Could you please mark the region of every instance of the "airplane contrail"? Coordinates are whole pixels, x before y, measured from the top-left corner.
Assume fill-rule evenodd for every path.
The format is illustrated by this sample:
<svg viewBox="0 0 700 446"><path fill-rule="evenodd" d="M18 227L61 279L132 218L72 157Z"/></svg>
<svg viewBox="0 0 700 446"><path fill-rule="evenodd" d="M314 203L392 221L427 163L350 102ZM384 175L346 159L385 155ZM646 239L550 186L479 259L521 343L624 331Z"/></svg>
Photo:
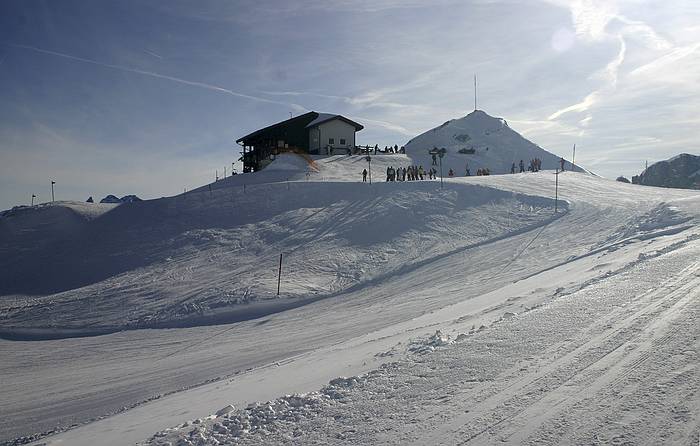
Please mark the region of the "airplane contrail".
<svg viewBox="0 0 700 446"><path fill-rule="evenodd" d="M164 75L159 73L132 68L119 65L105 63L77 56L26 45L11 43L4 43L6 45L17 48L25 49L41 53L55 56L91 64L99 66L161 79L167 80L178 83L227 94L233 96L252 100L260 102L282 105L291 107L297 111L307 111L306 108L298 104L282 102L254 96L238 92L218 86L201 82L184 79L172 76Z"/></svg>
<svg viewBox="0 0 700 446"><path fill-rule="evenodd" d="M163 57L151 51L145 50L146 49L142 50L147 54L148 54L159 59L163 59Z"/></svg>

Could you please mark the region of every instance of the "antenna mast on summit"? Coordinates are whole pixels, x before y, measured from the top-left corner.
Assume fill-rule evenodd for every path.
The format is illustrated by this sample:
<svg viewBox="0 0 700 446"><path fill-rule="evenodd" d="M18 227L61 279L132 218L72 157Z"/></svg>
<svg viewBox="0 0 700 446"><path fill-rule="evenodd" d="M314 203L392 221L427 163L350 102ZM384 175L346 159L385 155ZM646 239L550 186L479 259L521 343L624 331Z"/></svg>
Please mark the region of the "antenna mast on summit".
<svg viewBox="0 0 700 446"><path fill-rule="evenodd" d="M478 75L474 74L474 109L476 112L477 108L477 76Z"/></svg>

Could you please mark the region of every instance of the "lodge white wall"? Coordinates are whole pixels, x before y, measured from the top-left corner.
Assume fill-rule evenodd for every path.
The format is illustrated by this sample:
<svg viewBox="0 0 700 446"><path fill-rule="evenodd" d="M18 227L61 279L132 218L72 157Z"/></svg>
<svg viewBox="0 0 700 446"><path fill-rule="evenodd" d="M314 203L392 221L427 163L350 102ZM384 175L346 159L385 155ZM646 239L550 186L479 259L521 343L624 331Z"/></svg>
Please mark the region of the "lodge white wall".
<svg viewBox="0 0 700 446"><path fill-rule="evenodd" d="M321 149L320 154L326 154L325 151L326 146L329 145L329 138L334 138L333 148L346 148L355 145L355 127L339 119L334 119L323 123L310 129L309 130L310 149L313 150ZM340 144L340 139L345 139L345 144ZM320 130L320 145L319 142L319 128Z"/></svg>

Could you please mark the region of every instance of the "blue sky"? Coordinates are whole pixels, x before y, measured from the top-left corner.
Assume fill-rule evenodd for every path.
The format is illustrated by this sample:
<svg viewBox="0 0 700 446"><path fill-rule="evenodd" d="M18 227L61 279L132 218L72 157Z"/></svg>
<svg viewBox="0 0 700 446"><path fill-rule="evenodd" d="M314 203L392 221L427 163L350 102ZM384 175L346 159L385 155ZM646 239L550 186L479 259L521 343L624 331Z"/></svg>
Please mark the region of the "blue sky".
<svg viewBox="0 0 700 446"><path fill-rule="evenodd" d="M250 131L307 110L341 113L366 125L358 135L359 144L403 144L412 137L447 120L463 116L473 109L473 73L479 76L479 108L492 115L505 118L513 129L556 154L570 156L572 144L577 143L577 162L607 177L637 174L645 164L684 152L699 153L700 87L700 2L688 0L653 2L641 0L520 1L386 0L233 1L3 0L0 11L0 210L28 202L33 192L43 201L50 199L50 180L57 180L57 199L82 199L132 193L148 198L175 194L213 180L214 173L237 159L239 149L234 140Z"/></svg>

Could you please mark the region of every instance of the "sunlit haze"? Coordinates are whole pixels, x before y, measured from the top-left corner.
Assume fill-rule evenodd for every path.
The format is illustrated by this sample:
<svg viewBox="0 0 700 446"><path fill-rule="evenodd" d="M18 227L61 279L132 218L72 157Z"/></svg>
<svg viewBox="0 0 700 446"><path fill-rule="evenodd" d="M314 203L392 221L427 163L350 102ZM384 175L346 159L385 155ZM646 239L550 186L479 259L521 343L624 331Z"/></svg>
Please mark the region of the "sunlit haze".
<svg viewBox="0 0 700 446"><path fill-rule="evenodd" d="M577 144L576 162L603 176L635 175L649 163L684 152L697 154L700 117L700 3L694 0L657 3L643 0L519 1L333 1L65 1L5 0L0 5L0 210L29 202L32 193L42 202L50 199L50 181L56 181L56 199L85 200L89 196L137 194L144 199L172 195L211 181L240 156L234 140L259 128L309 110L342 114L366 126L357 136L359 144L403 145L411 138L450 119L466 116L474 107L473 75L479 76L478 108L506 120L512 129L557 155L570 157L573 144Z"/></svg>

